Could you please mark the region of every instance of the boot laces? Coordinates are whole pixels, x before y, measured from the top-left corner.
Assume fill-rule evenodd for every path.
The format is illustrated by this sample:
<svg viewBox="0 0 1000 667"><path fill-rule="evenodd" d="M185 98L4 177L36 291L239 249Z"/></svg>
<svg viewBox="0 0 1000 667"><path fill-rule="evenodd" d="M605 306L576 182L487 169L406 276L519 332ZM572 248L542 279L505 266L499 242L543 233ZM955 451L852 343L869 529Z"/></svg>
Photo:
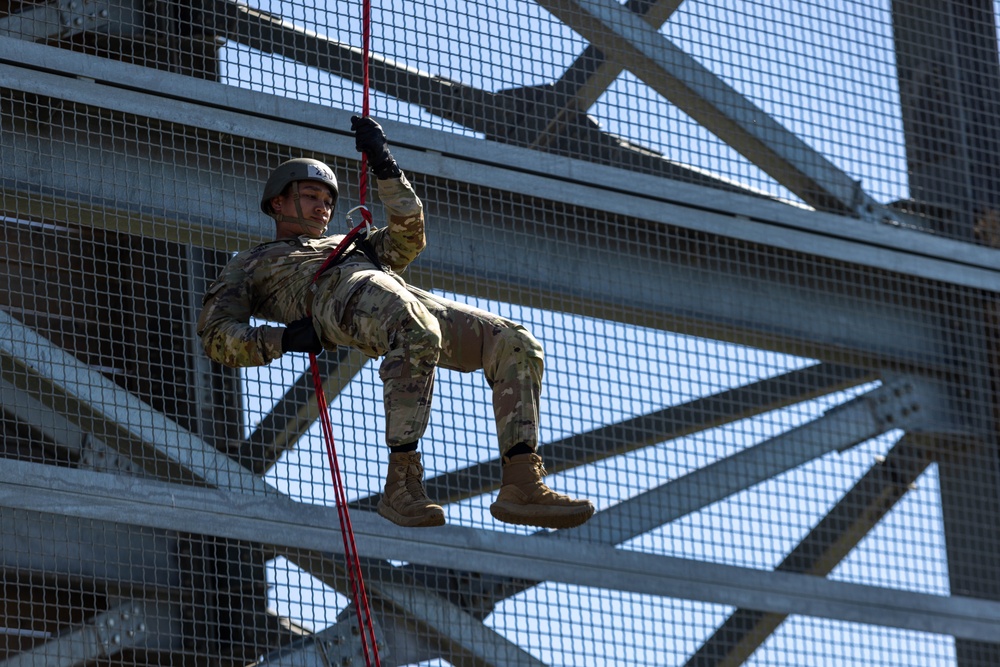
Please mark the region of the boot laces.
<svg viewBox="0 0 1000 667"><path fill-rule="evenodd" d="M536 471L540 477L544 477L548 474L544 466L542 458L536 454L531 454L531 461Z"/></svg>
<svg viewBox="0 0 1000 667"><path fill-rule="evenodd" d="M397 468L400 478L399 483L414 500L423 501L430 501L422 484L424 470L419 461L418 455L415 453L406 458L404 461L400 461Z"/></svg>

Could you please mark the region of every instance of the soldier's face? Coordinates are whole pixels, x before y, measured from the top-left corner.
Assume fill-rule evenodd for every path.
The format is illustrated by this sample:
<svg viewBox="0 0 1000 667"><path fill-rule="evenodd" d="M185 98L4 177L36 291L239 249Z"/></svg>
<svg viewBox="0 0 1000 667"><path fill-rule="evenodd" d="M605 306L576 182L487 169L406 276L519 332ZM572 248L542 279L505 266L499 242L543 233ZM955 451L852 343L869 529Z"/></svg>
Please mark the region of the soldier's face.
<svg viewBox="0 0 1000 667"><path fill-rule="evenodd" d="M316 238L323 234L331 218L334 204L333 196L325 184L318 181L299 181L298 186L298 206L293 195L280 195L271 200L272 209L283 216L282 231L299 235L306 235ZM302 219L313 223L297 222Z"/></svg>

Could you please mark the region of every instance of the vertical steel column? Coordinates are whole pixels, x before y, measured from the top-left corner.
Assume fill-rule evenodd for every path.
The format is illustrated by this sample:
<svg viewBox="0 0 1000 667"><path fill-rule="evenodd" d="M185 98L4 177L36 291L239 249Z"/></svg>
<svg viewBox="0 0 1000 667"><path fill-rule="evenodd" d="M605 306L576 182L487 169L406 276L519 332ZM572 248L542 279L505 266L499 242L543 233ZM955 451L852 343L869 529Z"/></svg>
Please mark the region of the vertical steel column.
<svg viewBox="0 0 1000 667"><path fill-rule="evenodd" d="M892 4L900 93L911 195L917 213L927 217L930 228L948 236L973 241L975 218L998 208L1000 189L996 159L1000 145L1000 109L996 93L1000 88L996 27L992 0L894 0ZM941 442L940 472L943 516L952 594L1000 600L1000 575L993 561L1000 548L1000 466L997 454L996 398L991 366L992 332L987 318L989 295L946 293L950 321L943 321L947 350L955 359L955 380L951 409L978 437L972 443ZM957 663L961 667L983 667L1000 664L1000 644L956 640Z"/></svg>

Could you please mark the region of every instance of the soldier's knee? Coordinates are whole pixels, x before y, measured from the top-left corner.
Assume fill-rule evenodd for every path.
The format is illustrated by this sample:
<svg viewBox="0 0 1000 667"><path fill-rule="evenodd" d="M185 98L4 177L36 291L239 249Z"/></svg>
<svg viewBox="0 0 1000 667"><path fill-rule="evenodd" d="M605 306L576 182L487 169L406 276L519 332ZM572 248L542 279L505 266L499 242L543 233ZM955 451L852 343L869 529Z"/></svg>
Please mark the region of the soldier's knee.
<svg viewBox="0 0 1000 667"><path fill-rule="evenodd" d="M500 377L506 368L520 375L527 373L534 381L539 382L544 371L544 353L541 345L528 330L521 325L511 323L495 331L494 344L490 346L488 357L484 361L484 367L487 372L487 379Z"/></svg>
<svg viewBox="0 0 1000 667"><path fill-rule="evenodd" d="M504 345L507 349L509 353L519 358L531 359L541 361L545 358L542 346L539 342L526 328L521 325L516 324L504 329L501 335L504 340Z"/></svg>
<svg viewBox="0 0 1000 667"><path fill-rule="evenodd" d="M438 322L423 305L418 302L408 302L406 306L406 316L400 329L400 335L406 338L409 345L416 353L430 357L436 362L440 354L442 339L442 332Z"/></svg>
<svg viewBox="0 0 1000 667"><path fill-rule="evenodd" d="M439 323L419 302L406 303L405 310L394 324L390 336L390 348L383 360L380 370L380 376L383 380L390 378L410 377L416 375L423 375L432 372L438 361L441 353L442 335Z"/></svg>

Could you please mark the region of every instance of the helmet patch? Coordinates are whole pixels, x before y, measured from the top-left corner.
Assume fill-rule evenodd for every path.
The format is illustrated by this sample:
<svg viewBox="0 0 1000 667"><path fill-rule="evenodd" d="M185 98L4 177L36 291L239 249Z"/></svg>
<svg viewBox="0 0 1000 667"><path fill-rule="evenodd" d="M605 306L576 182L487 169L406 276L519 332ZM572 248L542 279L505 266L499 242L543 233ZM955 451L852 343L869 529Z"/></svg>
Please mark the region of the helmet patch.
<svg viewBox="0 0 1000 667"><path fill-rule="evenodd" d="M315 164L306 165L307 174L307 179L311 179L314 178L320 180L329 181L334 180L334 176L332 172Z"/></svg>

